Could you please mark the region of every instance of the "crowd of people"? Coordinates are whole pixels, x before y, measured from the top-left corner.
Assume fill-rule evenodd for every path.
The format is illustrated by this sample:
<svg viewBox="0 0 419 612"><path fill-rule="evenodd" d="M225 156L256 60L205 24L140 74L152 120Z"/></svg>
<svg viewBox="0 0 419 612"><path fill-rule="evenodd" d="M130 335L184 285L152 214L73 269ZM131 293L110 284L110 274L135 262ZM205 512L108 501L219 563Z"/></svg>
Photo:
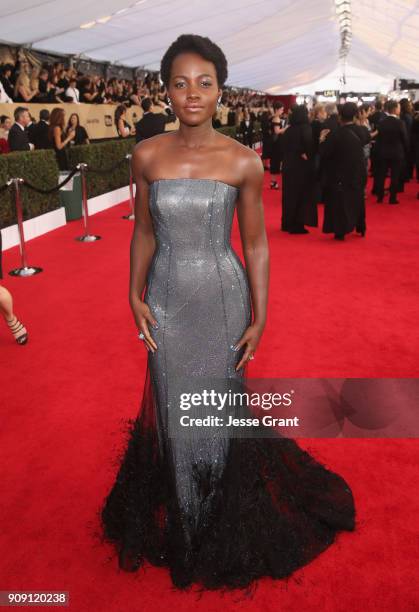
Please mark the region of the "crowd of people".
<svg viewBox="0 0 419 612"><path fill-rule="evenodd" d="M286 113L283 102L270 100L269 96L246 90L238 91L232 88L224 90L213 120L214 127L233 126L243 144L252 147L255 141L256 121L260 125L262 137L262 158L271 176L270 189L279 189L279 178L282 174L282 213L281 230L295 234L309 233L307 227L318 226L317 203L326 204L322 231L334 233L336 239L343 240L346 234L354 230L365 236L365 193L368 173L373 177L372 191L379 203L384 201L386 176L390 175L389 204L397 204L399 195L415 172L419 178L419 101L413 105L409 99L377 101L373 104L315 104L310 110L304 105L294 104ZM115 104L114 121L118 138L134 137L138 141L164 131L166 124L177 120L171 111L166 90L157 73L130 80L86 75L73 68L66 68L62 62L31 68L27 62L0 65L0 101L12 101L22 103L14 112L14 124L8 115L0 116L0 152L46 148L54 148L60 169L68 170L67 151L69 146L89 143L89 135L74 112L66 123L64 105L68 102L95 104ZM41 109L39 121L35 122L25 104L29 102L51 102L60 104L50 112L46 109ZM135 125L129 124L126 110L133 105L142 106L143 116ZM153 106L162 106L166 113L153 112Z"/></svg>
<svg viewBox="0 0 419 612"><path fill-rule="evenodd" d="M17 102L22 104L31 102L44 103L63 103L112 104L139 105L144 97L150 97L155 101L164 99L164 95L157 76L150 73L144 78L136 78L131 80L113 77L107 79L99 75L88 75L71 67L65 67L63 62L33 67L27 62L16 62L16 64L7 63L0 66L0 102Z"/></svg>
<svg viewBox="0 0 419 612"><path fill-rule="evenodd" d="M310 110L304 105L293 104L286 113L283 103L278 101L271 103L268 98L250 92L242 93L226 90L213 120L214 127L221 126L221 109L227 107L227 125L234 126L243 144L254 147L257 121L260 127L262 140L262 158L265 168L270 174L270 189L279 190L279 176L282 178L282 209L281 230L293 234L309 234L307 227L318 227L318 204L322 202L325 206L322 232L333 233L336 240L344 240L347 234L355 231L363 237L366 232L365 200L368 174L372 176L372 192L380 203L384 202L386 177L390 176L389 193L389 204L398 204L405 183L414 177L419 181L419 101L413 105L408 99L379 101L374 104L316 104ZM90 143L87 131L80 123L79 115L73 111L66 122L65 108L62 104L51 110L41 109L38 122L34 121L27 107L21 105L14 109L14 122L6 115L0 116L0 152L55 149L59 169L68 170L67 150L69 146ZM143 111L143 117L134 125L130 125L126 116L128 105L126 100L116 103L114 120L119 138L135 136L137 142L165 131L166 123L177 120L162 89L155 97L145 95L138 101ZM7 321L18 343L27 342L27 330L13 314L11 296L2 288L10 312ZM163 106L167 113L157 113L152 110L153 105Z"/></svg>
<svg viewBox="0 0 419 612"><path fill-rule="evenodd" d="M396 100L390 99L384 102L358 105L352 102L341 104L317 104L309 111L305 105L293 105L285 115L283 103L277 101L262 119L263 148L262 156L271 174L270 189L279 189L278 178L282 173L282 216L281 229L292 234L304 234L310 231L306 228L318 226L317 203L325 203L325 212L322 231L326 233L333 233L336 240L344 240L345 235L355 230L364 237L366 231L365 208L365 197L368 174L372 176L372 192L377 198L377 203L383 203L386 192L385 186L386 178L390 176L389 193L389 204L398 204L406 182L411 180L415 174L419 181L419 101L413 105L409 99Z"/></svg>

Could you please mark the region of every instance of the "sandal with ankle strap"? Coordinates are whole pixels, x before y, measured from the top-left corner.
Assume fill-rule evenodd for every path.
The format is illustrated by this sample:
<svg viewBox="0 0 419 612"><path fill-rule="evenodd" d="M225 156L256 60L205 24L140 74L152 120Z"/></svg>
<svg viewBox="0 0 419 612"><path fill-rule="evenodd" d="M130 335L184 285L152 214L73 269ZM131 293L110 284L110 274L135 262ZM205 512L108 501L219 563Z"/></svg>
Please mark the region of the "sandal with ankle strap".
<svg viewBox="0 0 419 612"><path fill-rule="evenodd" d="M15 315L14 320L14 322L12 318L10 321L6 319L6 321L11 331L11 332L15 337L16 342L20 345L23 345L27 343L28 339L28 333L26 332L17 337L16 338L15 334L22 330L24 326Z"/></svg>

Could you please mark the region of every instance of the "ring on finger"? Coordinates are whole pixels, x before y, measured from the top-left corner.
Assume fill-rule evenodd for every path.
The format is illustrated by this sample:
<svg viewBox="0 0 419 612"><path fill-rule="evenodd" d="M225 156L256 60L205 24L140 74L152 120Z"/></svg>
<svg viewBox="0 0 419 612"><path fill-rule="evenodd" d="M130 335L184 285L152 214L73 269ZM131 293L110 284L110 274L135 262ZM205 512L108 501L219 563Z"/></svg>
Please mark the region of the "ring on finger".
<svg viewBox="0 0 419 612"><path fill-rule="evenodd" d="M254 355L249 355L248 360L253 360L254 359Z"/></svg>
<svg viewBox="0 0 419 612"><path fill-rule="evenodd" d="M145 338L145 336L143 332L141 332L143 331L139 332L138 337L140 340L144 340Z"/></svg>

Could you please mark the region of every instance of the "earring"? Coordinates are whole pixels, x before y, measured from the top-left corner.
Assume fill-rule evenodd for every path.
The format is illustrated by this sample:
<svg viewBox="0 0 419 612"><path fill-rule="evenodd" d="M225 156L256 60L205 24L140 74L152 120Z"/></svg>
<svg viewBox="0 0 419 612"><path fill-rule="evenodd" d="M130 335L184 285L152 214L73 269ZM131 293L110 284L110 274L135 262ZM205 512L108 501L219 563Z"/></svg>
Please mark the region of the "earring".
<svg viewBox="0 0 419 612"><path fill-rule="evenodd" d="M172 103L170 98L168 96L167 100L168 98L168 104L171 105Z"/></svg>

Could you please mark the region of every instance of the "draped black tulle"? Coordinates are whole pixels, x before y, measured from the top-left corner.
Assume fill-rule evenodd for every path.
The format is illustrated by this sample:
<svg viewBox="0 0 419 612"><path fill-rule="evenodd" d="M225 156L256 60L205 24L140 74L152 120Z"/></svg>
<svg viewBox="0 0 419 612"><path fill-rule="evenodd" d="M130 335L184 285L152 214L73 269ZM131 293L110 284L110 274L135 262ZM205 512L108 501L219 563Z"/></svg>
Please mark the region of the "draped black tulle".
<svg viewBox="0 0 419 612"><path fill-rule="evenodd" d="M211 478L211 465L204 468L193 466L194 476L197 480L204 500L192 546L187 546L182 526L184 518L178 505L169 455L162 456L159 449L156 421L156 403L150 373L147 369L141 408L137 418L128 422L127 444L118 460L118 473L115 483L99 511L102 542L112 543L117 551L120 570L136 571L147 561L156 566L168 566L174 586L184 589L195 583L200 584L200 590L217 589L250 588L259 577L285 578L312 560L330 545L340 530L353 531L355 524L355 508L351 490L343 478L328 469L299 447L294 440L281 437L275 438L231 438L226 465L221 478L214 482Z"/></svg>

